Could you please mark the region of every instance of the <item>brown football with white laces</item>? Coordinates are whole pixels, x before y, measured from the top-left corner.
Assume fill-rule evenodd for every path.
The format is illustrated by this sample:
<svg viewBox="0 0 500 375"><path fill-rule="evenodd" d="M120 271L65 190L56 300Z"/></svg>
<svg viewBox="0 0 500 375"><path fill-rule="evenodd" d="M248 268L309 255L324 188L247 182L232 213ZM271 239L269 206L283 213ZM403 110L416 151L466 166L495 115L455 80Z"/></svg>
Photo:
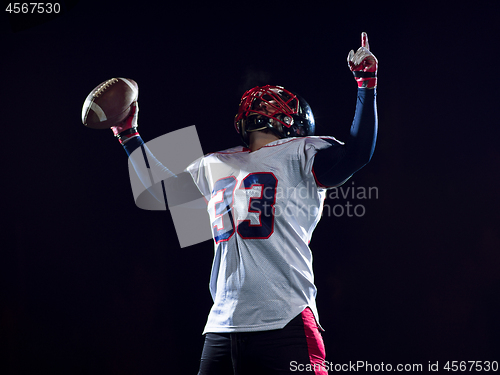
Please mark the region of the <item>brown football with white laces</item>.
<svg viewBox="0 0 500 375"><path fill-rule="evenodd" d="M117 77L119 78L112 78L102 83L93 89L87 97L82 108L82 123L89 128L98 129L107 129L116 125L125 119L130 113L132 103L138 100L138 85L134 80L125 78Z"/></svg>

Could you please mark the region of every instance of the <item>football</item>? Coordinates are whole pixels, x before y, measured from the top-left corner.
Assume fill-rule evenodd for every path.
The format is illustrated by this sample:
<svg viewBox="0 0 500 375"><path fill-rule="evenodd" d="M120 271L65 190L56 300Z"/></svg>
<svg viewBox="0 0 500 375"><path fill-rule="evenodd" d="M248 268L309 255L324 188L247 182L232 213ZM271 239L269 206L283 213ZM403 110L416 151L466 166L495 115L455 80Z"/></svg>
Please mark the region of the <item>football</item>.
<svg viewBox="0 0 500 375"><path fill-rule="evenodd" d="M103 82L92 90L85 100L82 109L82 123L89 128L98 129L108 129L124 120L129 114L131 109L130 107L133 102L137 100L138 96L138 85L133 79L120 78L112 78Z"/></svg>

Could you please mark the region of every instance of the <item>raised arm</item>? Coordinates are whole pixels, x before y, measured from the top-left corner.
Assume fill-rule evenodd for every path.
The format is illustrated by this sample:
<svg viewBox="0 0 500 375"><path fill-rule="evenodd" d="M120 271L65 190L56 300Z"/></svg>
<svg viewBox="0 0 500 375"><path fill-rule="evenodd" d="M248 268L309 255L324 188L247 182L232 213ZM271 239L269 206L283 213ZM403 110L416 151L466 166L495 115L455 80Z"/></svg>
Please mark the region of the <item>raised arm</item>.
<svg viewBox="0 0 500 375"><path fill-rule="evenodd" d="M165 197L168 197L168 204L170 207L189 202L195 201L202 197L190 174L186 172L175 174L159 161L150 150L141 137L138 131L138 119L139 107L137 102L134 102L129 116L117 125L111 128L115 136L123 147L128 157L134 168L135 172L151 196L155 198L161 208L166 210Z"/></svg>
<svg viewBox="0 0 500 375"><path fill-rule="evenodd" d="M357 101L354 119L351 127L349 139L344 145L332 142L332 147L318 151L316 155L313 167L316 178L319 184L325 187L334 187L340 185L370 161L374 150L377 136L378 124L376 100L377 75L378 63L377 58L369 51L368 37L366 33L361 33L361 46L355 54L352 49L348 55L348 65L353 74L358 86Z"/></svg>

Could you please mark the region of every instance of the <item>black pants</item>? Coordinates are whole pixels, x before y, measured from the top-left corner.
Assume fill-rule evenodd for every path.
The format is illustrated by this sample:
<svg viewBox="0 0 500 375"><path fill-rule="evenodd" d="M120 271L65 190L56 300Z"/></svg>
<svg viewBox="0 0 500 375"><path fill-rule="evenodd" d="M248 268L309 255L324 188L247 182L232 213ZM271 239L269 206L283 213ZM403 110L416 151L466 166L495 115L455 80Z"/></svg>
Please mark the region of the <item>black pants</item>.
<svg viewBox="0 0 500 375"><path fill-rule="evenodd" d="M325 358L325 352L322 338L313 315L310 309L306 309L286 325L283 329L267 331L231 333L206 333L205 341L198 375L256 375L295 374L301 369L300 373L327 374L324 364Z"/></svg>

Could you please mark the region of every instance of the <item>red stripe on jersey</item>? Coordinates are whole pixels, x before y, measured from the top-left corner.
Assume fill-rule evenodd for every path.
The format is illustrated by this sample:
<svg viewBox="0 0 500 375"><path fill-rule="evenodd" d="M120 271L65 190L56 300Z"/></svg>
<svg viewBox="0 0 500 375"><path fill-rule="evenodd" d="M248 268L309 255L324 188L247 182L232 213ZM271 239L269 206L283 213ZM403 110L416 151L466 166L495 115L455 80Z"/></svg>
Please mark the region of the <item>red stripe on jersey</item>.
<svg viewBox="0 0 500 375"><path fill-rule="evenodd" d="M323 188L328 188L328 186L326 186L320 183L317 178L314 170L314 167L312 167L312 173L315 181L318 186L318 187Z"/></svg>
<svg viewBox="0 0 500 375"><path fill-rule="evenodd" d="M306 308L301 314L304 325L305 335L306 337L309 355L309 362L313 368L315 375L327 375L328 373L325 367L325 361L326 355L324 343L321 335L319 331L319 328L313 313L310 308Z"/></svg>

